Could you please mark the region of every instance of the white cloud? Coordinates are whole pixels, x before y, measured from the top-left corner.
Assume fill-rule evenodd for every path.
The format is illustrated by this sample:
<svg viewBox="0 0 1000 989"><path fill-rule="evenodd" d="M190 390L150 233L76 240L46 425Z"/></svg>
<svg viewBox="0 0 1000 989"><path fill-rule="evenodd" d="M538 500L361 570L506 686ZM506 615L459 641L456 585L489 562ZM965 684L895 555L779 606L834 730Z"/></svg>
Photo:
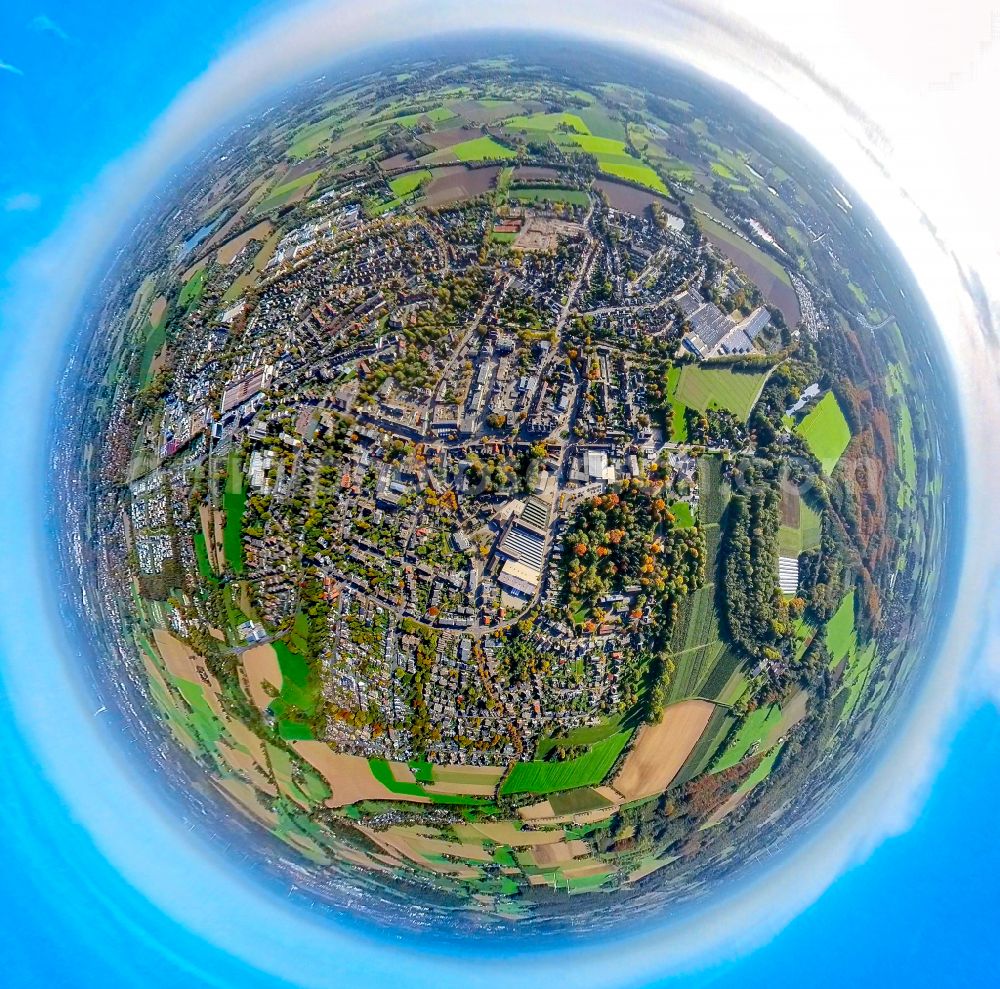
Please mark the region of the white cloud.
<svg viewBox="0 0 1000 989"><path fill-rule="evenodd" d="M24 72L19 68L0 59L0 71L4 71L12 74L24 76Z"/></svg>
<svg viewBox="0 0 1000 989"><path fill-rule="evenodd" d="M48 16L43 14L35 17L29 22L29 28L42 33L48 33L62 41L67 42L72 40L71 36L58 24Z"/></svg>
<svg viewBox="0 0 1000 989"><path fill-rule="evenodd" d="M28 212L36 210L41 206L41 197L35 193L25 192L21 192L10 195L2 201L2 209L6 212Z"/></svg>

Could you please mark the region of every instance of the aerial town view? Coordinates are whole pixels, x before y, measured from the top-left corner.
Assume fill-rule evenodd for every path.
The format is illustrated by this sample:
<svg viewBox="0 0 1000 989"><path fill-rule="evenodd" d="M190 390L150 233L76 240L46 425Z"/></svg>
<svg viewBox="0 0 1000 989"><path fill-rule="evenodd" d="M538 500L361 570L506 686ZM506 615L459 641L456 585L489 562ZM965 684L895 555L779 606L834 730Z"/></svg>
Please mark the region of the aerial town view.
<svg viewBox="0 0 1000 989"><path fill-rule="evenodd" d="M533 54L415 58L383 72L330 73L260 109L215 143L160 196L104 285L92 333L79 347L62 415L72 426L55 459L84 473L63 483L66 563L79 582L76 604L98 628L103 660L151 753L181 787L264 839L264 857L299 890L372 889L505 923L581 910L581 900L661 906L687 900L835 800L912 677L928 632L945 532L944 461L924 454L939 439L935 388L920 315L857 203L787 135L693 83L596 57L588 71Z"/></svg>

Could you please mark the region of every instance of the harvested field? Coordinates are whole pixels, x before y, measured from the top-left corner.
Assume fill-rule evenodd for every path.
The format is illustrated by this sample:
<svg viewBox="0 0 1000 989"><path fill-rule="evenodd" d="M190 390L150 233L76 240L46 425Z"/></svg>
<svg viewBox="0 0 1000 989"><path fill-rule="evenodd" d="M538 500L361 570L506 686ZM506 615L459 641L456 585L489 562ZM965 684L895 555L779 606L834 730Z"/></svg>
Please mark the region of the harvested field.
<svg viewBox="0 0 1000 989"><path fill-rule="evenodd" d="M548 819L554 817L555 813L549 800L544 800L539 802L520 808L518 812L522 820L530 822Z"/></svg>
<svg viewBox="0 0 1000 989"><path fill-rule="evenodd" d="M590 849L586 842L576 839L570 841L548 845L538 846L534 853L535 862L539 866L546 866L564 863L589 854Z"/></svg>
<svg viewBox="0 0 1000 989"><path fill-rule="evenodd" d="M431 784L427 792L440 795L469 796L492 797L496 789L496 784L482 783L475 784L469 783L453 782L449 783L439 783Z"/></svg>
<svg viewBox="0 0 1000 989"><path fill-rule="evenodd" d="M236 805L240 809L246 811L270 828L276 827L278 823L277 815L263 807L259 802L256 796L256 792L250 784L237 779L217 780L210 780L229 801Z"/></svg>
<svg viewBox="0 0 1000 989"><path fill-rule="evenodd" d="M167 308L167 300L163 295L154 300L151 306L149 314L149 322L154 327L158 327L163 318Z"/></svg>
<svg viewBox="0 0 1000 989"><path fill-rule="evenodd" d="M502 823L481 823L469 826L475 831L486 838L494 841L499 844L505 844L514 847L532 847L561 842L563 838L562 830L519 830L512 824L508 822ZM456 825L454 829L458 832L460 826Z"/></svg>
<svg viewBox="0 0 1000 989"><path fill-rule="evenodd" d="M684 764L709 722L716 706L704 700L687 700L671 706L664 711L662 721L656 725L645 725L641 730L618 775L613 782L613 788L628 801L654 795L664 791Z"/></svg>
<svg viewBox="0 0 1000 989"><path fill-rule="evenodd" d="M379 168L384 172L405 169L411 166L414 160L413 156L408 152L400 152L379 162Z"/></svg>
<svg viewBox="0 0 1000 989"><path fill-rule="evenodd" d="M261 644L247 650L241 655L249 696L256 707L262 711L266 710L282 687L283 679L276 651L271 644ZM265 689L265 684L270 684L275 690L274 696Z"/></svg>
<svg viewBox="0 0 1000 989"><path fill-rule="evenodd" d="M222 265L229 265L250 241L265 241L273 232L274 228L270 221L262 221L221 246L217 252L217 262Z"/></svg>
<svg viewBox="0 0 1000 989"><path fill-rule="evenodd" d="M476 197L490 192L494 186L500 170L499 166L472 169L460 166L435 168L432 172L433 178L423 189L423 204L429 207L435 207Z"/></svg>
<svg viewBox="0 0 1000 989"><path fill-rule="evenodd" d="M257 788L272 796L277 796L277 790L263 769L252 755L230 747L222 742L218 742L218 751L227 764L235 771L244 773Z"/></svg>
<svg viewBox="0 0 1000 989"><path fill-rule="evenodd" d="M407 764L399 762L389 762L388 764L391 775L394 780L401 783L416 784L416 779L412 770Z"/></svg>
<svg viewBox="0 0 1000 989"><path fill-rule="evenodd" d="M153 630L154 639L159 652L169 673L173 676L205 686L207 690L207 699L214 713L221 715L222 710L217 696L220 689L218 682L208 669L204 658L195 653L183 642L166 630L157 628Z"/></svg>
<svg viewBox="0 0 1000 989"><path fill-rule="evenodd" d="M503 100L466 100L450 101L446 104L450 110L474 124L478 125L495 123L526 112L528 108L523 103Z"/></svg>
<svg viewBox="0 0 1000 989"><path fill-rule="evenodd" d="M595 187L604 193L611 208L638 217L643 217L655 203L669 210L669 202L664 196L626 184L603 179L595 181Z"/></svg>
<svg viewBox="0 0 1000 989"><path fill-rule="evenodd" d="M507 767L475 766L440 766L434 765L432 772L434 781L439 783L458 784L463 783L485 785L498 783L505 773Z"/></svg>
<svg viewBox="0 0 1000 989"><path fill-rule="evenodd" d="M456 127L419 134L419 141L437 150L449 148L467 141L479 135L479 129L470 127Z"/></svg>
<svg viewBox="0 0 1000 989"><path fill-rule="evenodd" d="M435 862L427 859L412 847L407 837L387 831L383 832L359 826L359 830L373 842L380 846L397 859L407 859L419 865L421 869L444 874L453 875L459 878L474 878L479 874L475 869L464 864Z"/></svg>
<svg viewBox="0 0 1000 989"><path fill-rule="evenodd" d="M290 742L294 751L320 773L331 789L332 795L326 802L326 806L333 808L345 806L363 800L387 800L407 802L430 803L429 798L412 794L399 794L393 792L376 780L371 771L368 760L363 757L334 752L326 742L306 740Z"/></svg>

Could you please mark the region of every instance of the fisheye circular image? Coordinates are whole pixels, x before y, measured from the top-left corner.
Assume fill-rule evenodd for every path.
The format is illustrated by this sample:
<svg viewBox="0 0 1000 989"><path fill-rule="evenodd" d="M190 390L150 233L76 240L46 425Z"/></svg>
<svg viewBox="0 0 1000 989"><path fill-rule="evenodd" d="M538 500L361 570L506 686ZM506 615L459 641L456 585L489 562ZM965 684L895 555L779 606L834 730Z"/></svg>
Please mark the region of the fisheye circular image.
<svg viewBox="0 0 1000 989"><path fill-rule="evenodd" d="M942 436L952 399L935 328L906 270L872 214L811 150L759 110L687 72L562 39L415 46L339 66L258 106L155 191L100 285L94 318L81 327L62 390L54 454L61 561L75 589L73 621L94 675L109 683L134 758L156 768L171 810L301 898L390 924L462 935L488 930L596 932L662 916L723 890L825 815L874 757L935 649L947 580L954 452Z"/></svg>

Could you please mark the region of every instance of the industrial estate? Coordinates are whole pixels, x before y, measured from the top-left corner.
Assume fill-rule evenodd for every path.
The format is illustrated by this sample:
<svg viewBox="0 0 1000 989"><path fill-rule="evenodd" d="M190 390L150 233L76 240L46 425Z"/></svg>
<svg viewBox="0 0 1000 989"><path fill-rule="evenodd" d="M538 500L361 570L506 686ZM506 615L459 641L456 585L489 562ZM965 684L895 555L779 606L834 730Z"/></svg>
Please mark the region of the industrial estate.
<svg viewBox="0 0 1000 989"><path fill-rule="evenodd" d="M68 557L108 668L158 759L201 780L191 792L268 839L264 855L300 889L377 887L424 904L458 905L507 922L580 908L579 893L654 904L686 899L827 803L896 700L926 634L943 531L940 467L927 457L934 403L913 315L850 198L796 148L695 87L578 72L512 56L457 63L439 57L348 80L329 75L255 115L175 181L106 282L95 331L78 353L63 457Z"/></svg>

